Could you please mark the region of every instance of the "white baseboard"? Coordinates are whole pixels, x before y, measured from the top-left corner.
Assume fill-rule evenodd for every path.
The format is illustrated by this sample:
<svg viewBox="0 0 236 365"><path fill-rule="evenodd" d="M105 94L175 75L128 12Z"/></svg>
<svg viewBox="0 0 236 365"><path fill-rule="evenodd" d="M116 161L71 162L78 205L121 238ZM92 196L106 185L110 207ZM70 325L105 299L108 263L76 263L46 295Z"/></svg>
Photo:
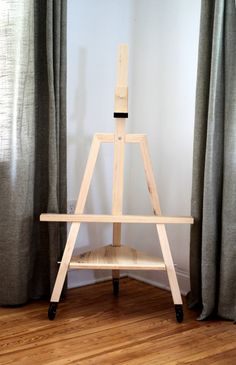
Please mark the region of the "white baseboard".
<svg viewBox="0 0 236 365"><path fill-rule="evenodd" d="M142 272L138 271L140 272L130 272L128 273L128 277L132 278L163 289L170 291L169 282L167 276L168 275L157 275L156 276L154 272L144 271L146 272ZM185 296L190 290L190 280L189 273L182 270L176 270L176 273L181 293L181 294Z"/></svg>
<svg viewBox="0 0 236 365"><path fill-rule="evenodd" d="M112 275L107 273L106 271L99 271L101 270L95 272L91 270L79 271L71 270L68 274L68 288L74 288L97 283L113 279L112 278ZM170 291L167 275L159 274L161 272L147 271L131 271L127 273L121 273L121 277L129 277L146 283L166 290ZM176 270L177 277L181 293L185 295L189 292L190 288L190 282L189 273L182 270Z"/></svg>

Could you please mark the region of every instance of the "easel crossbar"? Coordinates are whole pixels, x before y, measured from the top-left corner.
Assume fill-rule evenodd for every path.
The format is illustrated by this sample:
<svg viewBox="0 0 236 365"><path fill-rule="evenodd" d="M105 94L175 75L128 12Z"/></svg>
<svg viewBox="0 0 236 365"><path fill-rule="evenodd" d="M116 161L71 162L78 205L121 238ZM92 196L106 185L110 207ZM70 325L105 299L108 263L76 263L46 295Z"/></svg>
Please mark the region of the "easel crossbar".
<svg viewBox="0 0 236 365"><path fill-rule="evenodd" d="M40 221L55 222L76 222L83 223L81 222L94 223L92 222L99 223L134 223L155 224L193 224L193 217L159 216L146 216L140 215L142 216L132 215L107 215L85 214L40 214Z"/></svg>

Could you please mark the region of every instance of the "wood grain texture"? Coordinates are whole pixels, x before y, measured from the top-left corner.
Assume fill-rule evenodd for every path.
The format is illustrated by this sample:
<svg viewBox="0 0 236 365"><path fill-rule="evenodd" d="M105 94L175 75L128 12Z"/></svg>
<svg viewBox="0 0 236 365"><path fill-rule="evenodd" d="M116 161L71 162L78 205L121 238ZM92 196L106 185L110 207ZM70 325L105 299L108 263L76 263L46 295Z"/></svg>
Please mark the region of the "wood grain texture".
<svg viewBox="0 0 236 365"><path fill-rule="evenodd" d="M75 223L73 222L70 228L61 263L51 297L51 302L57 302L59 301L67 273L69 265L73 252L76 241L77 236L79 232L80 227L80 223ZM99 151L101 143L96 136L94 136L88 158L84 175L82 181L80 190L75 209L75 214L82 214L84 209L90 185L93 174Z"/></svg>
<svg viewBox="0 0 236 365"><path fill-rule="evenodd" d="M116 119L115 133L114 150L113 175L112 203L112 215L122 215L123 200L124 180L124 168L125 146L124 140L125 132L125 119ZM114 221L113 228L113 246L120 246L121 236L121 223ZM119 277L117 272L112 276L115 277Z"/></svg>
<svg viewBox="0 0 236 365"><path fill-rule="evenodd" d="M114 112L128 113L128 46L125 44L123 44L119 46L118 54L117 75L117 85L115 91L115 99Z"/></svg>
<svg viewBox="0 0 236 365"><path fill-rule="evenodd" d="M143 139L145 136L145 134L125 134L124 137L124 142L127 143L140 143ZM96 137L103 143L114 143L115 138L115 134L113 133L96 133Z"/></svg>
<svg viewBox="0 0 236 365"><path fill-rule="evenodd" d="M127 270L165 270L166 268L164 263L162 259L154 256L149 256L143 252L141 252L127 246L122 246L118 247L110 245L107 245L91 251L82 254L72 258L70 265L70 268L79 269L111 269L116 270L120 269Z"/></svg>
<svg viewBox="0 0 236 365"><path fill-rule="evenodd" d="M53 321L48 321L47 316L48 301L37 301L20 308L10 309L0 307L0 365L63 365L67 364L88 365L179 365L187 364L192 365L224 364L229 365L236 364L236 341L235 326L230 322L217 320L200 322L196 321L197 312L190 311L185 307L185 321L181 324L176 323L172 300L169 292L151 286L131 279L120 279L120 296L116 299L112 294L112 285L110 281L90 286L69 290L66 298L58 306L58 317Z"/></svg>
<svg viewBox="0 0 236 365"><path fill-rule="evenodd" d="M177 278L174 266L174 264L167 235L166 228L164 224L156 224L156 227L158 235L162 253L166 267L173 300L175 304L182 304L182 300ZM140 147L143 160L149 194L154 213L156 215L161 215L161 211L159 199L153 170L149 151L148 146L147 139L145 136L140 143Z"/></svg>
<svg viewBox="0 0 236 365"><path fill-rule="evenodd" d="M57 222L86 222L90 223L94 222L99 223L132 223L155 224L193 224L194 221L192 217L176 216L153 216L131 215L115 215L117 214L109 215L85 214L54 214L47 213L40 215L40 221Z"/></svg>
<svg viewBox="0 0 236 365"><path fill-rule="evenodd" d="M123 202L124 178L124 168L125 146L125 119L116 119L115 128L114 150L113 173L113 178L112 201L112 214L122 214ZM121 245L121 223L117 222L113 222L113 229L112 244L117 247ZM118 271L117 269L112 271L112 275L113 279L118 279L120 275L119 269Z"/></svg>

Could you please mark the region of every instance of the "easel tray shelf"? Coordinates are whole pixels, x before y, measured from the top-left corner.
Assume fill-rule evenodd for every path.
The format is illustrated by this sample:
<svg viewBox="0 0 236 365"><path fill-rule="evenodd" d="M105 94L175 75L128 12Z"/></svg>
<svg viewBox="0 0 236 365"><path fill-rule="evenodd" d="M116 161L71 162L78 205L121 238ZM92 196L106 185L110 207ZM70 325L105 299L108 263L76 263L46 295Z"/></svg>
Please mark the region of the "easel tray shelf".
<svg viewBox="0 0 236 365"><path fill-rule="evenodd" d="M69 267L71 269L100 269L123 270L167 270L164 262L161 258L148 256L147 254L127 246L123 245L116 247L111 245L107 245L97 249L81 254L72 258Z"/></svg>

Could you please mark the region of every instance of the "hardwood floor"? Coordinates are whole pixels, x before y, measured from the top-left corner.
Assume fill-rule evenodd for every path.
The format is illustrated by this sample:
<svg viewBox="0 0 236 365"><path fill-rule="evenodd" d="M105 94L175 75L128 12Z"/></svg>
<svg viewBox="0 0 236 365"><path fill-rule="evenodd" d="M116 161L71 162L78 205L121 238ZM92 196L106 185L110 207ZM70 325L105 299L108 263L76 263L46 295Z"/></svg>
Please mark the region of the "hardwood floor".
<svg viewBox="0 0 236 365"><path fill-rule="evenodd" d="M55 320L50 322L47 318L48 301L37 301L18 309L0 308L0 364L28 365L55 365L76 364L113 365L126 364L131 365L194 364L236 364L236 328L232 322L222 321L210 321L200 322L196 321L196 313L187 309L185 304L185 318L182 324L176 323L174 309L170 293L143 283L128 278L120 279L120 294L119 298L113 297L111 281L76 289L69 290L66 299L60 302Z"/></svg>

